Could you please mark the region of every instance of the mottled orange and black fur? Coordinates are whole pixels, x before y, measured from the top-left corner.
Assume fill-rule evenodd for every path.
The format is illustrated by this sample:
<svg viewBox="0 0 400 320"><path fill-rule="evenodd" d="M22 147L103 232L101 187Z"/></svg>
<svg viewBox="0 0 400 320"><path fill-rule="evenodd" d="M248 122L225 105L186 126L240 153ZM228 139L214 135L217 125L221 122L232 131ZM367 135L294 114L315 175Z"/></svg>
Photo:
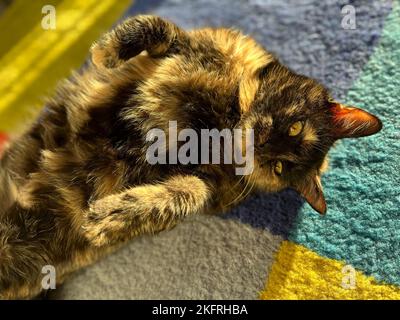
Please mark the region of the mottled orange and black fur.
<svg viewBox="0 0 400 320"><path fill-rule="evenodd" d="M171 23L154 16L138 16L129 19L95 43L91 49L92 63L60 84L55 95L48 100L39 117L22 136L12 142L1 159L0 178L0 298L31 298L41 292L41 270L44 265L55 265L58 282L62 282L67 274L91 262L129 239L144 233L155 233L172 227L189 215L223 212L239 202L254 190L277 191L287 187L295 188L320 212L326 211L319 179L328 150L337 138L367 135L379 131L381 125L377 118L359 109L345 107L331 100L326 89L313 80L290 71L251 38L231 29L204 29L186 32ZM255 128L255 169L251 175L242 177L234 175L233 165L150 165L144 156L149 143L144 138L151 128L167 129L169 120L176 120L179 127L196 129ZM294 137L287 134L292 123L302 122L302 132ZM273 165L279 160L284 169L278 175Z"/></svg>

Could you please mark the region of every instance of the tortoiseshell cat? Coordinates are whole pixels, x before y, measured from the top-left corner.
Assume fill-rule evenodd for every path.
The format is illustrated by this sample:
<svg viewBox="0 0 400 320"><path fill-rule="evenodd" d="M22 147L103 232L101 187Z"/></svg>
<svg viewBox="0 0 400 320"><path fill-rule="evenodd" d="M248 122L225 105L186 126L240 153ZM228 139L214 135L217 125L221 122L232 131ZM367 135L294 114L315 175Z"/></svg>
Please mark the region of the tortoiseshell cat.
<svg viewBox="0 0 400 320"><path fill-rule="evenodd" d="M235 30L210 28L185 32L173 24L155 16L137 16L127 20L94 44L91 50L92 62L86 69L60 84L55 95L47 103L40 116L23 135L11 143L2 158L0 172L0 298L31 298L41 292L42 266L55 265L58 284L71 272L91 262L129 239L144 233L155 233L172 227L188 215L225 212L255 190L274 192L289 187L296 189L320 214L327 211L320 180L328 150L338 138L369 136L381 130L381 123L375 116L356 108L350 108L333 101L325 88L312 79L293 73L252 39ZM255 128L255 167L251 175L241 177L234 174L233 165L149 165L145 156L149 144L144 137L151 128L168 129L169 120L176 120L179 128L191 128L198 130L205 128Z"/></svg>

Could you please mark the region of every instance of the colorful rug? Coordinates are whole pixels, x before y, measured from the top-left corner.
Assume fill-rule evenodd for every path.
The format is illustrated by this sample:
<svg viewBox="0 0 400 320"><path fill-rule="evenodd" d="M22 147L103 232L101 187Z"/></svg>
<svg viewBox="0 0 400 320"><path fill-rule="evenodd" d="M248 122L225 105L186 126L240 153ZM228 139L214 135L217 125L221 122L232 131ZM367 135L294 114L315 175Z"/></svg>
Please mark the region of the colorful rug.
<svg viewBox="0 0 400 320"><path fill-rule="evenodd" d="M323 179L328 205L327 216L320 217L292 191L272 195L258 194L230 213L220 217L192 217L173 230L154 237L137 238L124 248L90 267L76 273L49 297L57 299L136 299L204 299L400 299L400 131L400 4L396 1L350 1L356 12L356 29L347 29L342 26L343 14L341 10L348 2L340 0L322 1L314 0L290 1L268 0L209 0L187 1L182 0L128 1L61 1L32 1L28 11L26 1L16 0L0 18L0 29L10 31L0 43L0 131L9 133L31 117L31 111L40 106L41 96L51 91L57 81L84 62L90 43L104 30L112 25L124 9L124 16L140 13L153 13L170 19L186 28L205 26L234 26L252 35L293 69L318 79L330 88L337 99L360 106L380 116L385 127L379 135L355 140L344 140L330 152L330 170ZM45 31L40 29L40 8L44 4L54 4L57 9L60 29Z"/></svg>

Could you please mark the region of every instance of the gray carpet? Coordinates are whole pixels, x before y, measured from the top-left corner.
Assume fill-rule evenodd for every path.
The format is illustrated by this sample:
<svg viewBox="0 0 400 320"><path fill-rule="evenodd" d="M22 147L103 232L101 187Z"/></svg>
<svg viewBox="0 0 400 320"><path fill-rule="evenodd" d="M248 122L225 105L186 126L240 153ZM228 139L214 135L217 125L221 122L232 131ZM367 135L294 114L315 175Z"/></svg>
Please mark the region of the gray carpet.
<svg viewBox="0 0 400 320"><path fill-rule="evenodd" d="M223 220L217 217L208 216L206 217L193 217L172 230L153 237L145 236L132 241L128 246L102 260L98 263L75 274L60 288L50 296L55 299L256 299L264 286L265 273L273 261L272 253L276 251L281 241L281 237L272 235L268 232L256 229L233 220Z"/></svg>

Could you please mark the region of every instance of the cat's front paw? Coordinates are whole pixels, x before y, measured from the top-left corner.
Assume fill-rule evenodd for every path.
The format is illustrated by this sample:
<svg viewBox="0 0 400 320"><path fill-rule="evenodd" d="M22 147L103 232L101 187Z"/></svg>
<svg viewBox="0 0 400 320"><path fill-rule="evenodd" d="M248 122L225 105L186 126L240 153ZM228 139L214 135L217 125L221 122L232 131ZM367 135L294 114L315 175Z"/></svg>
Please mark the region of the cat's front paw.
<svg viewBox="0 0 400 320"><path fill-rule="evenodd" d="M127 228L128 221L127 220L127 213L126 208L118 207L118 201L112 198L107 198L96 201L90 205L89 210L86 212L84 221L83 230L84 235L93 245L98 246L110 245L119 241L124 237L124 232Z"/></svg>
<svg viewBox="0 0 400 320"><path fill-rule="evenodd" d="M117 50L113 48L109 42L113 42L105 37L104 38L93 44L90 50L91 55L91 59L94 65L100 68L108 68L108 69L117 67L121 62L117 54Z"/></svg>

